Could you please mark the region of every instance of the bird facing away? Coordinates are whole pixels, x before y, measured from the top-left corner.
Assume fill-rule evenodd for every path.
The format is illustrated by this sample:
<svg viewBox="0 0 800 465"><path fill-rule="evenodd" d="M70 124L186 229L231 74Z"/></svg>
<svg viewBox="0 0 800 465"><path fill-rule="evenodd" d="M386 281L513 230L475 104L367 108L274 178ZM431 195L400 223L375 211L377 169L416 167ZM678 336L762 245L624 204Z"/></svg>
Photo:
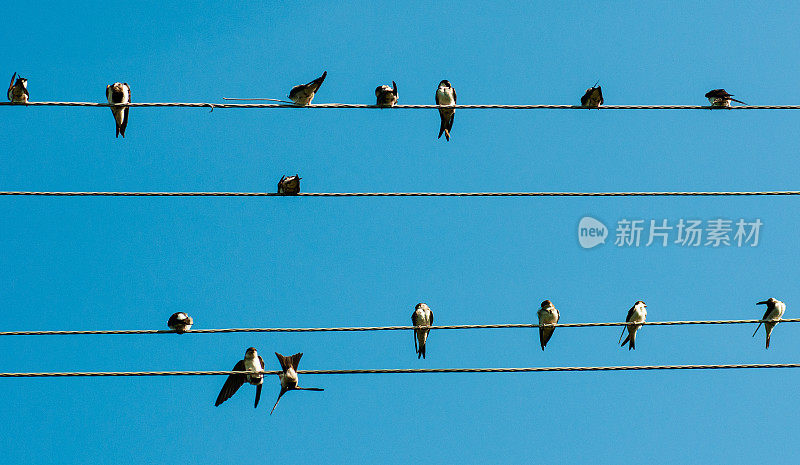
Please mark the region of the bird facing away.
<svg viewBox="0 0 800 465"><path fill-rule="evenodd" d="M256 386L256 394L254 407L257 407L260 398L263 381L263 374L257 374L264 371L264 363L262 358L257 353L255 348L251 347L246 350L244 359L237 362L231 371L250 371L254 374L233 374L229 375L222 388L215 402L215 406L218 406L228 399L232 397L236 392L246 381L250 384Z"/></svg>
<svg viewBox="0 0 800 465"><path fill-rule="evenodd" d="M310 104L326 77L327 73L325 70L322 75L316 79L306 84L297 85L293 87L288 95L289 99L293 101L296 105L300 105L304 106Z"/></svg>
<svg viewBox="0 0 800 465"><path fill-rule="evenodd" d="M272 409L270 415L273 413L280 399L287 391L294 390L325 391L321 388L304 388L298 386L298 380L297 369L303 353L298 353L291 356L285 356L279 353L275 352L281 366L282 372L278 374L280 379L281 386L281 390L275 404Z"/></svg>
<svg viewBox="0 0 800 465"><path fill-rule="evenodd" d="M543 324L557 324L559 320L560 316L559 312L548 299L541 303L541 307L537 313L540 327L539 328L540 343L543 351L548 342L554 333L555 327L542 327Z"/></svg>
<svg viewBox="0 0 800 465"><path fill-rule="evenodd" d="M645 303L642 301L637 301L629 311L626 318L626 322L635 323L645 323L647 312ZM630 324L623 328L620 340L621 340L627 328L628 334L625 340L620 344L623 348L627 342L629 344L629 350L635 350L635 344L636 334L641 325L641 324Z"/></svg>
<svg viewBox="0 0 800 465"><path fill-rule="evenodd" d="M16 71L12 76L12 78L7 93L8 100L15 104L27 104L29 98L29 94L27 88L27 79L21 77L17 77Z"/></svg>
<svg viewBox="0 0 800 465"><path fill-rule="evenodd" d="M107 99L109 104L126 104L131 103L131 94L129 84L117 82L106 87L106 91ZM128 123L129 107L112 107L111 110L115 120L116 126L116 138L121 134L125 138L125 131Z"/></svg>
<svg viewBox="0 0 800 465"><path fill-rule="evenodd" d="M602 93L601 86L597 85L586 90L585 94L581 98L581 106L588 107L597 108L604 103Z"/></svg>
<svg viewBox="0 0 800 465"><path fill-rule="evenodd" d="M393 106L397 103L398 99L398 92L396 83L392 80L393 87L391 88L387 85L378 86L375 91L375 94L377 99L376 106Z"/></svg>
<svg viewBox="0 0 800 465"><path fill-rule="evenodd" d="M168 323L168 327L172 330L176 331L176 333L181 334L185 332L190 329L193 324L193 319L187 314L183 312L176 312L169 318Z"/></svg>
<svg viewBox="0 0 800 465"><path fill-rule="evenodd" d="M770 340L771 332L778 323L777 323L782 317L786 309L786 305L781 301L774 298L770 298L765 301L757 302L757 305L767 305L767 308L761 320L770 320L775 321L774 323L768 322L764 323L766 334L766 349L768 349L770 345ZM754 337L761 325L760 322L752 336Z"/></svg>
<svg viewBox="0 0 800 465"><path fill-rule="evenodd" d="M705 96L708 99L711 106L718 107L731 107L731 101L735 101L744 105L748 105L747 104L739 100L731 98L734 95L729 93L723 89L715 89L706 93Z"/></svg>
<svg viewBox="0 0 800 465"><path fill-rule="evenodd" d="M278 194L291 195L297 195L300 191L300 181L301 179L298 174L293 176L282 176L278 184Z"/></svg>
<svg viewBox="0 0 800 465"><path fill-rule="evenodd" d="M457 99L456 92L448 80L442 80L439 85L435 94L436 105L456 105ZM438 137L439 139L444 132L447 141L449 141L454 119L455 109L451 108L444 109L440 108L439 110L441 121Z"/></svg>
<svg viewBox="0 0 800 465"><path fill-rule="evenodd" d="M415 306L415 310L412 314L412 323L415 327L424 326L432 327L434 319L433 313L426 303L419 303ZM414 328L414 335L415 349L418 355L418 359L426 357L426 344L430 328L422 329L418 329Z"/></svg>

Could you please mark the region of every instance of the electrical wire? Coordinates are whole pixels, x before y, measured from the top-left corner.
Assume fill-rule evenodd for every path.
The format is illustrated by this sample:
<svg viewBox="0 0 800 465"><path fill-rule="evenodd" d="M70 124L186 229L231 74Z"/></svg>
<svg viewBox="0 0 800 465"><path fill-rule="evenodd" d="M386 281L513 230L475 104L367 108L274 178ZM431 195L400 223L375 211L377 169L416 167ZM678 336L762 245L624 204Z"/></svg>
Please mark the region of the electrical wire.
<svg viewBox="0 0 800 465"><path fill-rule="evenodd" d="M267 192L119 192L65 191L0 191L0 196L75 196L134 197L285 197L299 196L304 197L644 197L673 196L795 196L800 195L800 191L697 191L669 192L665 191L617 192L398 192L344 193L301 193L292 195Z"/></svg>
<svg viewBox="0 0 800 465"><path fill-rule="evenodd" d="M198 103L187 103L173 102L114 104L91 102L30 102L26 104L14 104L10 102L0 102L0 106L62 106L85 107L193 107L219 109L362 109L377 109L381 110L402 109L428 109L455 108L459 110L476 109L534 110L541 109L549 110L553 109L568 110L735 110L795 110L800 109L800 105L746 105L726 107L713 107L706 105L604 105L598 108L575 105L527 104L468 104L451 106L427 105L396 105L392 107L385 107L369 104L324 103L312 104L304 106L289 104L272 103L268 104Z"/></svg>
<svg viewBox="0 0 800 465"><path fill-rule="evenodd" d="M632 371L659 370L698 370L731 369L784 368L800 368L800 363L768 363L764 364L717 364L695 365L656 365L634 366L595 366L573 367L531 367L509 368L443 368L399 369L353 369L331 370L298 370L297 374L314 375L376 374L422 374L445 373L518 373L541 372ZM9 372L0 373L0 377L97 377L134 376L227 376L233 374L250 374L254 372L240 371L146 371L144 372L22 372L17 373ZM265 375L278 375L281 371L274 370L259 372Z"/></svg>
<svg viewBox="0 0 800 465"><path fill-rule="evenodd" d="M339 327L279 328L231 328L209 329L188 329L185 333L207 334L211 333L276 332L346 332L369 331L395 331L421 329L444 330L478 329L539 328L539 324L476 324L472 325L462 325L412 326ZM0 332L0 336L29 336L52 335L123 335L146 334L174 334L175 330L45 330L39 331L6 331ZM636 323L636 325L649 326L747 324L774 322L776 320L759 320L698 320L676 321L659 321ZM542 324L541 327L561 327L570 328L593 327L626 326L632 323L624 322L589 322L585 323L572 323ZM777 320L782 323L793 323L800 322L800 318Z"/></svg>

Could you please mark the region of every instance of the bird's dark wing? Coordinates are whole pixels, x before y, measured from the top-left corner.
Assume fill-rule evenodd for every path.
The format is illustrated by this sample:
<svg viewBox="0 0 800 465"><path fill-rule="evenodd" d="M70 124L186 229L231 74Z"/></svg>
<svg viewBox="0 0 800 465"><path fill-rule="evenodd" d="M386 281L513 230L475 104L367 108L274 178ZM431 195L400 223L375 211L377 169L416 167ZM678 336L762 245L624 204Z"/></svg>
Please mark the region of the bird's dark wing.
<svg viewBox="0 0 800 465"><path fill-rule="evenodd" d="M262 391L263 384L259 384L256 388L256 392L254 408L257 408L260 399L261 393L261 389Z"/></svg>
<svg viewBox="0 0 800 465"><path fill-rule="evenodd" d="M298 85L293 87L288 95L290 99L294 98L295 95L305 88L305 85Z"/></svg>
<svg viewBox="0 0 800 465"><path fill-rule="evenodd" d="M392 91L395 96L399 95L398 94L398 91L397 86L395 82L396 81L392 81L393 85L393 91Z"/></svg>
<svg viewBox="0 0 800 465"><path fill-rule="evenodd" d="M589 98L592 91L592 89L588 89L585 93L580 99L582 107L583 106L585 106L588 101Z"/></svg>
<svg viewBox="0 0 800 465"><path fill-rule="evenodd" d="M736 99L731 98L731 100L739 103L744 105L748 105L746 103ZM27 95L27 92L26 93Z"/></svg>
<svg viewBox="0 0 800 465"><path fill-rule="evenodd" d="M599 103L601 106L604 102L602 94L602 90L600 85L599 87L598 85L597 90L599 94Z"/></svg>
<svg viewBox="0 0 800 465"><path fill-rule="evenodd" d="M438 88L437 91L435 94L435 100L437 105L441 105L439 95Z"/></svg>
<svg viewBox="0 0 800 465"><path fill-rule="evenodd" d="M282 387L278 397L270 413L271 416L277 406L280 399L288 390L286 388Z"/></svg>
<svg viewBox="0 0 800 465"><path fill-rule="evenodd" d="M229 375L220 392L215 402L215 406L218 406L225 401L233 396L244 383L246 379L246 375L242 374L232 374ZM240 360L234 367L232 371L246 371L244 364L244 360Z"/></svg>
<svg viewBox="0 0 800 465"><path fill-rule="evenodd" d="M457 98L455 89L453 87L452 91L453 89L453 96L454 104L457 104Z"/></svg>
<svg viewBox="0 0 800 465"><path fill-rule="evenodd" d="M263 359L259 354L258 358L261 364L263 370L266 370L266 367L264 363Z"/></svg>
<svg viewBox="0 0 800 465"><path fill-rule="evenodd" d="M295 370L295 372L298 368L300 360L302 357L303 353L297 353L291 356L291 362L292 366Z"/></svg>
<svg viewBox="0 0 800 465"><path fill-rule="evenodd" d="M322 388L313 388L301 387L297 387L296 390L300 390L317 391L324 391L324 389Z"/></svg>
<svg viewBox="0 0 800 465"><path fill-rule="evenodd" d="M129 119L129 111L130 107L125 107L123 111L124 116L123 121L121 125L119 130L123 137L125 137L125 132ZM127 83L123 83L123 85L128 91L128 104L132 101L131 97L131 93L129 85Z"/></svg>
<svg viewBox="0 0 800 465"><path fill-rule="evenodd" d="M419 324L417 319L417 315L416 310L415 310L411 317L412 321L412 323L414 326L418 326Z"/></svg>
<svg viewBox="0 0 800 465"><path fill-rule="evenodd" d="M11 82L9 86L8 91L10 92L14 85L16 76L16 72L14 72L13 76L12 74Z"/></svg>
<svg viewBox="0 0 800 465"><path fill-rule="evenodd" d="M635 311L635 304L629 311L626 317L626 321L631 321Z"/></svg>
<svg viewBox="0 0 800 465"><path fill-rule="evenodd" d="M287 357L282 355L282 354L275 352L275 354L277 357L281 366L282 370L285 371L289 368L291 367L291 357Z"/></svg>
<svg viewBox="0 0 800 465"><path fill-rule="evenodd" d="M767 307L767 308L764 315L763 314L762 320L764 320L768 319L769 316L773 309L768 306Z"/></svg>
<svg viewBox="0 0 800 465"><path fill-rule="evenodd" d="M433 326L434 316L433 317L433 313L431 310L430 315L430 326Z"/></svg>

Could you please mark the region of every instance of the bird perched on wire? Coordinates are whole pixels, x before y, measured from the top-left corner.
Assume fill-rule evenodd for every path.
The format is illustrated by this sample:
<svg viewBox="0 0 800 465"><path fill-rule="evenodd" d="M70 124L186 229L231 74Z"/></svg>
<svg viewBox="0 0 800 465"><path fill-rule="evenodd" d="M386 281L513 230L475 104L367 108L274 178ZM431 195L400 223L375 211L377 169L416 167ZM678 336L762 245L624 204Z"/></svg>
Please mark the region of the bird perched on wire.
<svg viewBox="0 0 800 465"><path fill-rule="evenodd" d="M16 71L12 76L11 82L7 92L7 96L10 101L15 104L28 104L29 94L27 88L27 79L21 77L17 77Z"/></svg>
<svg viewBox="0 0 800 465"><path fill-rule="evenodd" d="M731 107L731 101L735 101L744 105L748 105L746 103L736 99L732 98L733 94L729 94L725 89L715 89L706 93L705 96L708 100L711 106L718 107Z"/></svg>
<svg viewBox="0 0 800 465"><path fill-rule="evenodd" d="M597 108L604 103L603 99L601 87L596 82L595 86L594 86L586 90L585 94L581 98L581 106L588 107Z"/></svg>
<svg viewBox="0 0 800 465"><path fill-rule="evenodd" d="M285 195L297 195L300 191L300 182L301 178L297 174L293 176L284 176L279 180L277 193Z"/></svg>
<svg viewBox="0 0 800 465"><path fill-rule="evenodd" d="M306 84L297 85L293 87L288 95L289 99L293 101L296 105L300 105L304 106L310 104L326 77L327 73L325 70L322 75L316 79Z"/></svg>
<svg viewBox="0 0 800 465"><path fill-rule="evenodd" d="M117 82L107 86L106 91L107 100L109 104L126 104L131 103L131 93L129 84ZM125 131L128 123L129 107L110 107L115 120L116 126L116 137L118 138L120 134L125 138Z"/></svg>
<svg viewBox="0 0 800 465"><path fill-rule="evenodd" d="M168 327L172 330L176 331L177 334L182 334L189 330L193 324L193 319L187 314L183 312L175 312L168 320Z"/></svg>
<svg viewBox="0 0 800 465"><path fill-rule="evenodd" d="M770 320L775 322L766 322L764 323L766 335L766 349L768 349L770 345L770 337L772 331L782 317L786 309L786 305L781 301L774 298L770 298L765 301L757 302L757 305L765 304L767 308L761 320ZM752 336L755 336L762 323L760 322Z"/></svg>
<svg viewBox="0 0 800 465"><path fill-rule="evenodd" d="M412 324L416 327L425 326L429 327L433 325L434 318L432 310L424 303L419 303L415 306L415 310L412 314ZM414 328L414 335L415 349L418 355L418 359L426 357L426 344L430 328L418 329Z"/></svg>
<svg viewBox="0 0 800 465"><path fill-rule="evenodd" d="M387 85L378 86L375 91L375 94L377 99L376 106L393 106L397 103L398 99L398 92L396 83L392 80L393 87L391 88Z"/></svg>
<svg viewBox="0 0 800 465"><path fill-rule="evenodd" d="M263 372L265 368L263 360L257 353L255 348L251 347L246 350L244 359L237 362L231 371L245 371L254 372L251 374L233 374L229 375L222 388L215 402L215 406L218 406L228 399L232 397L245 382L256 386L255 402L254 407L257 407L260 398L263 382Z"/></svg>
<svg viewBox="0 0 800 465"><path fill-rule="evenodd" d="M435 94L435 100L437 105L456 105L457 99L456 92L448 80L442 80L439 85ZM447 141L449 141L454 119L455 108L440 108L439 110L441 121L438 137L439 139L444 132Z"/></svg>
<svg viewBox="0 0 800 465"><path fill-rule="evenodd" d="M626 322L633 323L645 323L647 312L645 303L642 301L637 301L629 311L626 318ZM641 325L642 324L628 324L625 328L624 326L620 337L620 341L627 328L628 334L625 340L620 344L623 348L627 342L629 344L629 350L635 350L635 344L636 334Z"/></svg>
<svg viewBox="0 0 800 465"><path fill-rule="evenodd" d="M554 333L555 327L542 327L543 324L557 324L559 320L560 316L559 312L548 299L541 303L541 307L537 312L539 323L539 331L541 348L544 351L546 345Z"/></svg>
<svg viewBox="0 0 800 465"><path fill-rule="evenodd" d="M297 369L303 353L298 353L291 356L285 356L279 353L275 352L281 366L282 371L279 375L281 386L281 390L275 404L272 409L270 415L273 413L281 397L287 392L291 390L325 391L321 388L306 388L298 386L298 380Z"/></svg>

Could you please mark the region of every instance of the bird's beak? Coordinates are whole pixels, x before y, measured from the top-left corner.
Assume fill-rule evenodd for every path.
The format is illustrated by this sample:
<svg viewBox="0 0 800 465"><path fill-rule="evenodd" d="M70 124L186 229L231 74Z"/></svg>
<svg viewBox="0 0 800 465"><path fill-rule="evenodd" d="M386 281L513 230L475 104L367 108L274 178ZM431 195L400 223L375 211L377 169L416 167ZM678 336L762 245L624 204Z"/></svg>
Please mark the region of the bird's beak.
<svg viewBox="0 0 800 465"><path fill-rule="evenodd" d="M757 305L766 304L764 305L768 304L768 301L759 301L761 302L757 302Z"/></svg>

